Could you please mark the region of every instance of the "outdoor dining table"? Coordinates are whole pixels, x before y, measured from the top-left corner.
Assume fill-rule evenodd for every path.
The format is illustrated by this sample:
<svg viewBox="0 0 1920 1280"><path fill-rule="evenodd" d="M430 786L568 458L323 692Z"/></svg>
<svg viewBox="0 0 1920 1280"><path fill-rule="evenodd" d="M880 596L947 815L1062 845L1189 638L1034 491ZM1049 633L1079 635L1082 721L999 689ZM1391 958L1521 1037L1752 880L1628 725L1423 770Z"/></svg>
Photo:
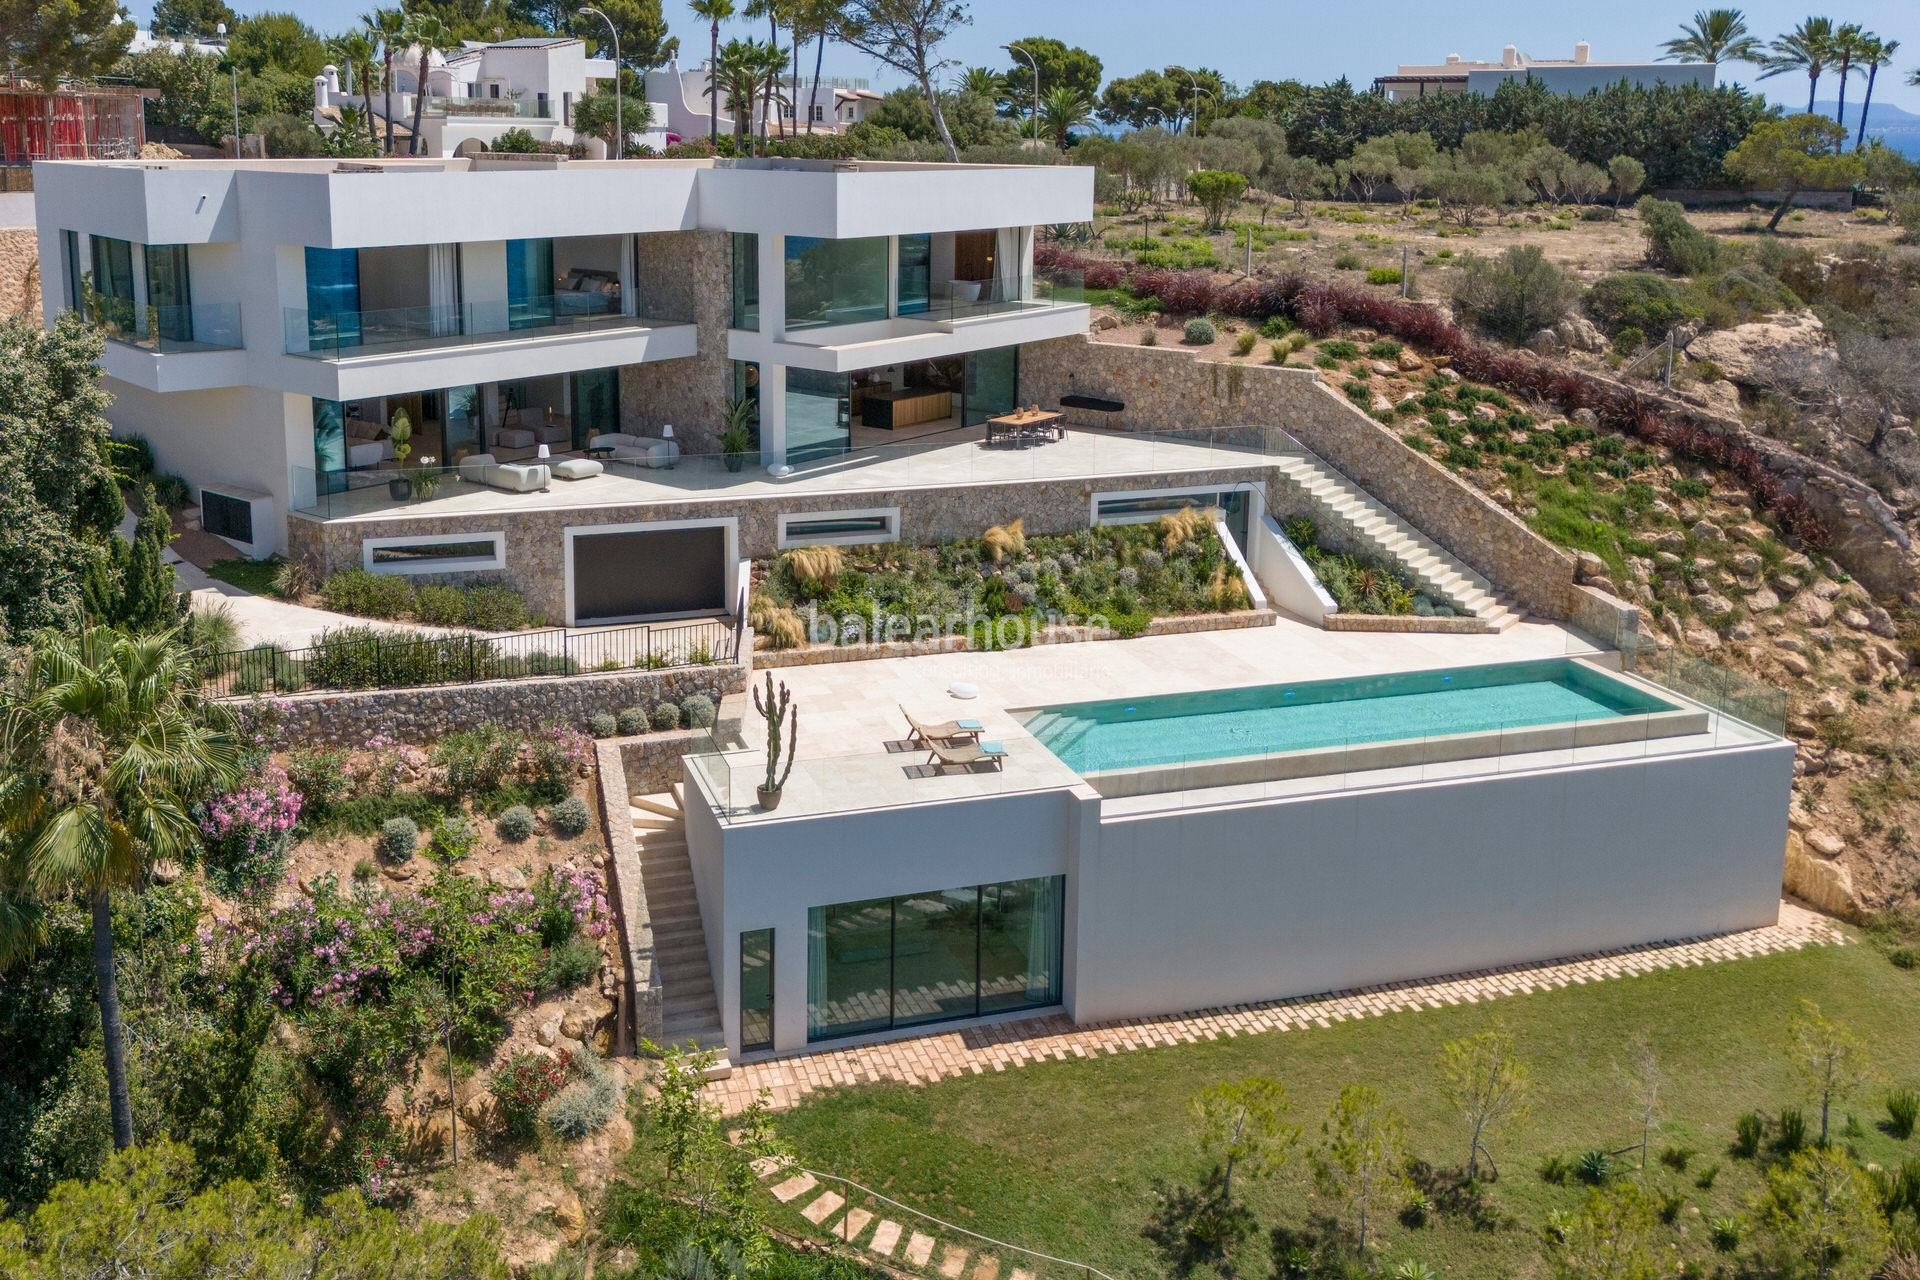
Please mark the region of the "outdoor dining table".
<svg viewBox="0 0 1920 1280"><path fill-rule="evenodd" d="M1010 414L988 419L986 442L990 445L1002 437L1018 442L1043 438L1059 439L1064 433L1064 414L1058 411L1046 410L1023 410Z"/></svg>

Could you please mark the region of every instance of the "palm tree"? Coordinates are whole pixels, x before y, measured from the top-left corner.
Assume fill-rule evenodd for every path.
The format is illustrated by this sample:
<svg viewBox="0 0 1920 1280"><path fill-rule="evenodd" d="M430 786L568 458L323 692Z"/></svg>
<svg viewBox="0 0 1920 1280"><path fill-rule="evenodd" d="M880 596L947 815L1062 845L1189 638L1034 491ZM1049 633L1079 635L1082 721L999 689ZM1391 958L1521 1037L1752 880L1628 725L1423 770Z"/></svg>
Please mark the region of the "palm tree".
<svg viewBox="0 0 1920 1280"><path fill-rule="evenodd" d="M778 78L785 69L785 57L779 53L779 27L790 6L787 0L748 0L742 15L748 18L764 17L769 21L770 34L769 47L773 53L763 57L762 62L773 66L773 75L763 77L762 90L761 128L763 140L770 129Z"/></svg>
<svg viewBox="0 0 1920 1280"><path fill-rule="evenodd" d="M954 87L957 94L972 94L996 103L1007 96L1008 87L1005 80L999 73L988 67L976 66L964 69L956 79Z"/></svg>
<svg viewBox="0 0 1920 1280"><path fill-rule="evenodd" d="M456 42L455 34L445 22L431 11L422 8L410 19L405 38L418 49L419 61L409 154L418 155L421 149L421 124L425 99L427 95L427 80L430 56L435 52L451 48Z"/></svg>
<svg viewBox="0 0 1920 1280"><path fill-rule="evenodd" d="M1858 23L1846 23L1837 28L1832 41L1831 51L1836 61L1839 78L1839 88L1836 112L1836 121L1844 126L1847 84L1849 77L1857 72L1857 59L1868 35Z"/></svg>
<svg viewBox="0 0 1920 1280"><path fill-rule="evenodd" d="M708 79L710 106L710 142L717 145L717 128L719 97L718 73L720 56L719 35L721 22L732 19L735 11L733 0L691 0L690 7L696 16L708 20L710 24L710 53Z"/></svg>
<svg viewBox="0 0 1920 1280"><path fill-rule="evenodd" d="M1062 84L1043 94L1039 114L1040 128L1043 134L1052 138L1056 146L1063 149L1069 144L1071 130L1092 124L1095 103L1083 90Z"/></svg>
<svg viewBox="0 0 1920 1280"><path fill-rule="evenodd" d="M1728 62L1758 62L1764 54L1761 42L1750 33L1742 11L1737 9L1710 9L1696 12L1691 23L1681 25L1682 36L1664 42L1662 59L1713 63Z"/></svg>
<svg viewBox="0 0 1920 1280"><path fill-rule="evenodd" d="M763 102L761 137L764 145L771 128L771 122L777 113L777 108L788 103L790 97L780 89L780 81L786 69L785 58L777 44L757 46L755 66Z"/></svg>
<svg viewBox="0 0 1920 1280"><path fill-rule="evenodd" d="M1898 39L1888 39L1869 34L1865 39L1857 56L1857 64L1867 68L1867 82L1864 90L1860 121L1856 142L1856 151L1864 144L1864 135L1878 71L1883 66L1890 64L1901 43Z"/></svg>
<svg viewBox="0 0 1920 1280"><path fill-rule="evenodd" d="M18 678L0 693L0 904L0 960L20 953L40 903L67 897L84 898L91 906L94 961L115 1146L125 1149L133 1140L124 1043L116 984L110 893L139 886L150 860L184 857L196 846L197 830L188 810L193 798L240 777L239 754L225 709L201 700L196 665L174 631L136 637L111 627L90 626L75 635L47 631L34 638Z"/></svg>
<svg viewBox="0 0 1920 1280"><path fill-rule="evenodd" d="M1831 19L1820 17L1807 17L1792 31L1774 40L1761 64L1762 68L1760 79L1795 71L1806 73L1809 80L1808 115L1813 113L1818 81L1833 58L1834 27Z"/></svg>
<svg viewBox="0 0 1920 1280"><path fill-rule="evenodd" d="M376 53L374 41L365 31L348 33L339 38L338 47L339 56L348 69L353 83L358 86L363 100L365 120L369 141L377 151L379 142L374 123L375 118L372 106L372 85Z"/></svg>
<svg viewBox="0 0 1920 1280"><path fill-rule="evenodd" d="M814 130L814 117L818 109L817 102L823 63L824 50L829 34L844 18L842 0L798 0L795 14L796 38L801 31L812 33L816 47L816 60L810 91L806 128L810 135Z"/></svg>
<svg viewBox="0 0 1920 1280"><path fill-rule="evenodd" d="M385 121L385 153L392 156L394 149L393 105L393 62L400 50L408 19L404 11L396 7L375 9L361 17L361 21L370 40L379 46L382 69Z"/></svg>
<svg viewBox="0 0 1920 1280"><path fill-rule="evenodd" d="M765 47L749 37L745 40L730 40L720 48L715 62L709 74L710 88L716 106L722 96L726 99L732 121L736 148L743 154L752 154L754 140L751 122L752 105L759 91L761 58Z"/></svg>

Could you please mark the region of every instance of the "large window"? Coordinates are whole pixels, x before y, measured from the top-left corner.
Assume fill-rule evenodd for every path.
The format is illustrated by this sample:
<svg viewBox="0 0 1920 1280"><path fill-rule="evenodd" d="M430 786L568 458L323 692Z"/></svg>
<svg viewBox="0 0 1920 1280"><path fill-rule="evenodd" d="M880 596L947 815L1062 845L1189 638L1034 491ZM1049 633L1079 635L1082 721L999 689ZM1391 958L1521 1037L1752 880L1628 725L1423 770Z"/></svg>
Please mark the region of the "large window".
<svg viewBox="0 0 1920 1280"><path fill-rule="evenodd" d="M927 1023L1058 1004L1060 1000L1064 878L1048 877L811 908L809 915L808 978L808 1039L815 1041Z"/></svg>
<svg viewBox="0 0 1920 1280"><path fill-rule="evenodd" d="M305 247L305 265L309 345L315 347L358 346L361 341L360 295L358 250L354 249L315 248Z"/></svg>
<svg viewBox="0 0 1920 1280"><path fill-rule="evenodd" d="M770 929L744 931L740 936L740 1005L739 1014L741 1052L750 1052L771 1049L773 1045L773 988L774 931Z"/></svg>
<svg viewBox="0 0 1920 1280"><path fill-rule="evenodd" d="M731 238L732 292L731 327L742 330L759 331L758 236L753 233L733 233Z"/></svg>
<svg viewBox="0 0 1920 1280"><path fill-rule="evenodd" d="M64 229L61 233L67 277L68 304L71 309L85 316L85 279L86 267L80 255L78 233Z"/></svg>
<svg viewBox="0 0 1920 1280"><path fill-rule="evenodd" d="M844 453L851 445L850 374L788 367L785 397L787 457L790 462L799 463Z"/></svg>
<svg viewBox="0 0 1920 1280"><path fill-rule="evenodd" d="M127 240L95 235L91 237L93 289L101 313L95 318L112 330L128 334L134 330L135 297L131 245Z"/></svg>
<svg viewBox="0 0 1920 1280"><path fill-rule="evenodd" d="M189 342L193 337L187 246L183 245L148 245L145 253L148 301L157 337L168 341Z"/></svg>
<svg viewBox="0 0 1920 1280"><path fill-rule="evenodd" d="M506 241L506 255L509 328L514 329L550 326L554 318L554 294L553 241L544 239L515 239Z"/></svg>
<svg viewBox="0 0 1920 1280"><path fill-rule="evenodd" d="M930 304L931 256L932 237L928 234L900 235L898 254L898 313L902 315L926 313Z"/></svg>
<svg viewBox="0 0 1920 1280"><path fill-rule="evenodd" d="M886 237L843 239L788 237L785 242L786 300L786 328L796 330L887 319L889 242Z"/></svg>

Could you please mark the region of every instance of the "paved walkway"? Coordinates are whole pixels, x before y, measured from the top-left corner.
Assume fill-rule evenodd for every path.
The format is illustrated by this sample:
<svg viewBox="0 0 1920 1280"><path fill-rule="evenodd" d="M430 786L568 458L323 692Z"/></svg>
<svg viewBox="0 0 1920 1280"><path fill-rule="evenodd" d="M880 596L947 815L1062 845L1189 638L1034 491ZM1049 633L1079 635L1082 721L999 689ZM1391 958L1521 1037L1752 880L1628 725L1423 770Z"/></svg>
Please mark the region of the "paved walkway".
<svg viewBox="0 0 1920 1280"><path fill-rule="evenodd" d="M742 1066L712 1086L726 1110L737 1111L764 1090L774 1110L792 1108L815 1090L870 1083L922 1084L962 1075L1008 1070L1039 1061L1089 1057L1181 1043L1318 1026L1394 1012L1469 1003L1655 972L1846 942L1846 935L1827 918L1785 901L1777 925L1744 932L1577 956L1562 960L1332 994L1231 1007L1136 1021L1076 1026L1062 1014L974 1027L890 1042L770 1060Z"/></svg>

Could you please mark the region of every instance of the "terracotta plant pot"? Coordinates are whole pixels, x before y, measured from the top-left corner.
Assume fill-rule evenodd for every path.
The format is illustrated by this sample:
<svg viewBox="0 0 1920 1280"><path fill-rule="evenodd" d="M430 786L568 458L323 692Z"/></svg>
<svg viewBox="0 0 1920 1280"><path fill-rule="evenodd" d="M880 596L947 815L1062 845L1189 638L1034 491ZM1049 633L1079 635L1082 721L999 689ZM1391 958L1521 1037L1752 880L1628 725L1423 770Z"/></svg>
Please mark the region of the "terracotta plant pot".
<svg viewBox="0 0 1920 1280"><path fill-rule="evenodd" d="M755 788L759 806L766 811L772 811L777 808L783 791L779 788L769 789L763 786Z"/></svg>

